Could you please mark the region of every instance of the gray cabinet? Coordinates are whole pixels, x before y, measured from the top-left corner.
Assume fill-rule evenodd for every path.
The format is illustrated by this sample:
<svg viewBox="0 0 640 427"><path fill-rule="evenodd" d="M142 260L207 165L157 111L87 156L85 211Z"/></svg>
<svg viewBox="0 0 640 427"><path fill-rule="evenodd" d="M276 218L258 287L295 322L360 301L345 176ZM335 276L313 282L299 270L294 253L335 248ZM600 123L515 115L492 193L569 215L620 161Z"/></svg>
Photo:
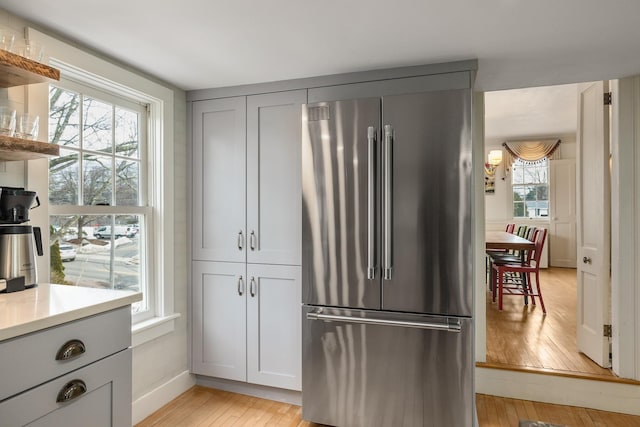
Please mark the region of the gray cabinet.
<svg viewBox="0 0 640 427"><path fill-rule="evenodd" d="M296 265L301 265L301 105L306 102L306 90L251 96L247 100L247 231L249 238L247 262L254 263Z"/></svg>
<svg viewBox="0 0 640 427"><path fill-rule="evenodd" d="M131 425L131 328L130 306L121 308L1 342L0 347L0 359L6 362L0 366L0 425L5 426L96 426L127 427ZM61 402L61 395L67 395L66 399Z"/></svg>
<svg viewBox="0 0 640 427"><path fill-rule="evenodd" d="M301 106L306 100L306 90L193 102L193 259L202 261L245 262L273 264L300 265L301 202L300 171Z"/></svg>
<svg viewBox="0 0 640 427"><path fill-rule="evenodd" d="M245 207L246 171L246 101L245 97L195 102L193 106L193 192L193 258L197 260L209 260L239 262L244 262L246 257Z"/></svg>
<svg viewBox="0 0 640 427"><path fill-rule="evenodd" d="M192 332L192 371L197 374L295 390L301 390L301 266L292 266L207 262L194 262L192 278L193 313Z"/></svg>
<svg viewBox="0 0 640 427"><path fill-rule="evenodd" d="M301 279L301 105L306 102L306 90L291 91L193 102L193 234L192 303L192 371L198 374L289 389L300 390L301 376Z"/></svg>

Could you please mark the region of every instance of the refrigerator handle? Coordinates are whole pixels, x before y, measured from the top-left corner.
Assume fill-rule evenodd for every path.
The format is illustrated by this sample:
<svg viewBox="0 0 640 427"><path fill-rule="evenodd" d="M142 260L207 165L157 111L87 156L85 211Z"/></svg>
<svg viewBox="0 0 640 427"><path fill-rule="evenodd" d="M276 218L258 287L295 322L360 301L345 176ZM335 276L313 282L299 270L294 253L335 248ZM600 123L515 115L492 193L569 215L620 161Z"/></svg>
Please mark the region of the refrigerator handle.
<svg viewBox="0 0 640 427"><path fill-rule="evenodd" d="M375 214L376 208L375 201L375 171L376 167L375 158L375 154L376 132L374 127L370 126L367 130L368 146L368 221L367 236L368 240L367 253L367 278L371 280L375 279L376 268L375 251L376 242L375 241L375 227L376 221Z"/></svg>
<svg viewBox="0 0 640 427"><path fill-rule="evenodd" d="M358 317L324 314L316 312L310 312L305 316L309 320L318 320L332 322L332 321L349 323L366 324L382 326L390 326L421 329L438 330L459 333L461 332L461 324L459 320L455 319L447 319L447 323L422 322L412 321L407 321L384 319Z"/></svg>
<svg viewBox="0 0 640 427"><path fill-rule="evenodd" d="M384 125L384 150L383 173L384 181L383 198L383 214L384 212L383 233L384 244L383 251L383 280L391 280L392 276L392 246L392 231L393 183L393 160L392 156L393 152L393 129L391 125Z"/></svg>

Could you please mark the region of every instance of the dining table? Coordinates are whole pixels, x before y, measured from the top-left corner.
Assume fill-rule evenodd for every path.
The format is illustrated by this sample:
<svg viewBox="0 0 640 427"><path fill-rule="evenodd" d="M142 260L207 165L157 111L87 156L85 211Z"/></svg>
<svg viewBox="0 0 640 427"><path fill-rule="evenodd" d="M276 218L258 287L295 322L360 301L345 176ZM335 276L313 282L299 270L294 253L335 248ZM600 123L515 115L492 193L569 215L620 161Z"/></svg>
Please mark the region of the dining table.
<svg viewBox="0 0 640 427"><path fill-rule="evenodd" d="M511 250L525 251L526 250L533 250L535 246L534 242L530 241L527 239L505 231L486 231L485 235L486 249L494 250L498 249Z"/></svg>
<svg viewBox="0 0 640 427"><path fill-rule="evenodd" d="M486 250L503 250L518 251L520 256L521 262L523 265L525 262L525 255L526 251L535 249L535 244L527 239L505 231L486 231L485 234ZM523 275L522 280L522 285L526 290L526 275ZM493 272L491 270L490 279L490 286L492 286L491 280ZM525 304L528 299L525 294Z"/></svg>

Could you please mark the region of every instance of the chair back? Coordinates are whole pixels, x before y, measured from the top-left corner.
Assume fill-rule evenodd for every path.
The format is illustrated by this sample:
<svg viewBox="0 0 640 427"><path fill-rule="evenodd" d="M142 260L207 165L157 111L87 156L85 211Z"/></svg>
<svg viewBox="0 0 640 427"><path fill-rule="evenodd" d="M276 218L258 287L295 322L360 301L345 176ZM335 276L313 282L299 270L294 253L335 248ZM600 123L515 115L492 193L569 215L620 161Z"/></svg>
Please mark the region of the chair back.
<svg viewBox="0 0 640 427"><path fill-rule="evenodd" d="M508 233L513 233L513 232L515 228L515 223L509 223L511 224L507 224L505 232L506 231Z"/></svg>
<svg viewBox="0 0 640 427"><path fill-rule="evenodd" d="M523 225L519 226L516 233L519 237L523 237L524 238L526 234L527 230L527 226L526 225Z"/></svg>
<svg viewBox="0 0 640 427"><path fill-rule="evenodd" d="M547 228L537 228L535 236L535 247L534 251L533 258L536 264L536 268L539 268L542 252L546 238L547 232Z"/></svg>
<svg viewBox="0 0 640 427"><path fill-rule="evenodd" d="M532 227L527 230L527 232L525 238L530 241L534 242L535 240L535 233L539 230L535 227Z"/></svg>

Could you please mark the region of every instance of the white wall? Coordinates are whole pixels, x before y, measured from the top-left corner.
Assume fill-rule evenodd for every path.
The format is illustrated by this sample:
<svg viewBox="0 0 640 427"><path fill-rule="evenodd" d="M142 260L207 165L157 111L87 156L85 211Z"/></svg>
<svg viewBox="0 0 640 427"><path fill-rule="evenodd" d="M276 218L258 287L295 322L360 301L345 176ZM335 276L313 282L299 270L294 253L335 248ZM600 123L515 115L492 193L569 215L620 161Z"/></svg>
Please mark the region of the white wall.
<svg viewBox="0 0 640 427"><path fill-rule="evenodd" d="M94 56L99 57L171 89L174 94L174 195L174 218L174 245L175 249L174 266L174 312L181 315L176 319L174 330L169 333L135 347L133 351L133 391L134 409L134 423L158 408L194 383L188 374L187 305L187 209L186 152L187 143L186 118L186 100L184 92L152 77L70 42L66 42L89 52ZM47 172L46 161L0 162L0 185L11 185L20 186L28 184L25 177L29 174L29 182L47 180L39 171ZM0 9L0 24L21 33L25 27L39 28ZM43 209L43 215L39 215L39 226L46 227L47 216ZM38 189L41 199L47 199L46 187ZM46 126L41 126L40 140L46 138ZM33 107L39 110L49 108L45 105ZM52 37L63 39L49 32ZM39 162L40 167L35 167L35 162ZM46 34L46 30L39 29Z"/></svg>

